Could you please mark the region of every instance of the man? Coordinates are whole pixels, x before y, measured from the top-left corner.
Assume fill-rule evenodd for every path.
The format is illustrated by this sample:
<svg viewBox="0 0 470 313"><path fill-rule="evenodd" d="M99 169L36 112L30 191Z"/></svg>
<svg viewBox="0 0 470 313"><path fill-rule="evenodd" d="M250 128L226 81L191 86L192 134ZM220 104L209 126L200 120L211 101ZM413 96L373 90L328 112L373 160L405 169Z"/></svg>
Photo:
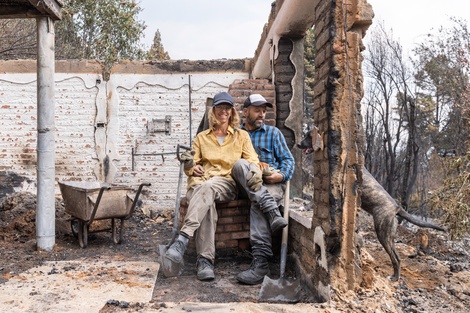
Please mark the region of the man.
<svg viewBox="0 0 470 313"><path fill-rule="evenodd" d="M252 94L245 100L243 108L243 113L246 119L241 128L248 132L261 164L266 163L263 173L263 184L267 189L279 206L282 201L284 195L285 183L292 178L295 162L293 157L280 130L275 127L264 124L267 109L274 106L259 94ZM252 248L253 261L249 269L238 274L236 279L243 283L253 285L261 283L265 275L269 275L268 259L273 256L271 234L287 225L288 223L280 225L275 230L269 222L271 218L263 213L257 206L257 202L253 200L249 197L253 204L250 210L250 241ZM237 177L243 178L245 175L240 173L241 169L236 164L231 174L239 184L242 179L237 179Z"/></svg>

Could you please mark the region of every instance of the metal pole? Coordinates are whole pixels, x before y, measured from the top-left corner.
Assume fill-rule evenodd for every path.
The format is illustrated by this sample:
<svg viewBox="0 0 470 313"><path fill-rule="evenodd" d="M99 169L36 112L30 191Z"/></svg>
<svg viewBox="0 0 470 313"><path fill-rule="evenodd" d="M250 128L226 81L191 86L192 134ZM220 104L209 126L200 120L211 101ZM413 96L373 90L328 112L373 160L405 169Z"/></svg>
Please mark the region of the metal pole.
<svg viewBox="0 0 470 313"><path fill-rule="evenodd" d="M191 75L188 75L189 93L189 145L192 146L192 99L191 95L192 91L191 80Z"/></svg>
<svg viewBox="0 0 470 313"><path fill-rule="evenodd" d="M54 103L54 74L55 70L54 39L54 23L49 17L41 17L37 19L37 112L37 197L36 220L36 229L37 249L52 250L55 243L55 134L54 116L55 112Z"/></svg>

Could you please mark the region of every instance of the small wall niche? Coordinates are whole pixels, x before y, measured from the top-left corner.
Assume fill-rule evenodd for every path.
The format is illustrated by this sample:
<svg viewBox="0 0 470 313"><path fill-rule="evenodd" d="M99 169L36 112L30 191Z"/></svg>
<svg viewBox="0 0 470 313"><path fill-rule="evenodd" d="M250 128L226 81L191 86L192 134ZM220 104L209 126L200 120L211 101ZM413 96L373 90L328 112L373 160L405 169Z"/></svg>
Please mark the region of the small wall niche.
<svg viewBox="0 0 470 313"><path fill-rule="evenodd" d="M163 132L168 135L172 134L171 133L171 125L172 117L168 115L163 119L152 119L148 121L147 126L147 133L158 133Z"/></svg>

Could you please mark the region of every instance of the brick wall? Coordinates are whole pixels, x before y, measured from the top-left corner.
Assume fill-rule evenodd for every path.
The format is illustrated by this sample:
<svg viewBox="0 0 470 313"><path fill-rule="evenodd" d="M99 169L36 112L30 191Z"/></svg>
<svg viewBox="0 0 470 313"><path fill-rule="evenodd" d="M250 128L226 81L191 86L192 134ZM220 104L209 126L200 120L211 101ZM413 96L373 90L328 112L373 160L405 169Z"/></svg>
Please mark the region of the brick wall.
<svg viewBox="0 0 470 313"><path fill-rule="evenodd" d="M1 112L0 125L0 170L7 170L14 168L19 175L24 175L35 170L36 138L36 125L37 121L36 112L36 99L35 95L36 91L36 85L27 83L21 84L9 81L0 83L0 108ZM15 101L4 101L7 99L12 99L12 95L15 95Z"/></svg>
<svg viewBox="0 0 470 313"><path fill-rule="evenodd" d="M277 113L276 126L280 129L284 136L287 144L289 148L293 148L296 141L293 131L283 123L287 119L291 112L289 105L294 92L293 89L292 81L295 74L295 68L290 59L293 48L292 41L286 38L281 38L278 44L278 57L274 62L274 70L276 90L277 90L276 96L276 100L278 104ZM297 122L302 123L302 120Z"/></svg>
<svg viewBox="0 0 470 313"><path fill-rule="evenodd" d="M331 108L333 93L327 89L331 76L330 70L332 53L331 48L332 39L330 30L333 29L334 22L331 18L332 2L329 1L319 2L316 11L316 21L319 21L314 29L316 41L315 76L314 99L314 121L317 127L322 131L328 131L329 125L328 112ZM322 237L323 242L319 243L312 242L310 246L315 250L319 249L320 245L326 246L328 241L330 247L333 247L339 239L336 235L336 231L334 222L335 216L330 216L330 187L329 148L316 152L314 156L314 189L313 202L314 204L312 229L318 228L324 234ZM329 264L321 264L316 260L310 264L313 270L311 280L311 284L315 286L316 294L319 299L324 298L328 299L329 295L324 290L330 285ZM326 136L326 138L325 145L330 144Z"/></svg>
<svg viewBox="0 0 470 313"><path fill-rule="evenodd" d="M99 63L88 61L56 61L55 104L56 180L94 180L125 184L137 187L142 182L150 182L152 186L143 190L144 206L157 210L174 208L179 169L176 153L176 144L190 145L204 113L206 99L221 91L227 91L232 82L249 78L247 60L215 60L207 61L125 62L115 67L108 82L103 80ZM0 61L0 171L10 171L35 181L36 177L36 113L36 61ZM164 131L165 124L161 121L170 116L169 132ZM28 190L35 192L35 187ZM58 186L56 192L60 195ZM184 179L183 194L185 190Z"/></svg>
<svg viewBox="0 0 470 313"><path fill-rule="evenodd" d="M240 113L240 116L243 118L242 114L243 104L246 98L250 95L255 93L260 94L269 102L273 104L273 109L268 108L265 122L269 125L275 125L276 118L277 114L277 108L275 86L265 79L246 79L242 80L235 80L229 87L229 93L233 96L236 103L236 106Z"/></svg>

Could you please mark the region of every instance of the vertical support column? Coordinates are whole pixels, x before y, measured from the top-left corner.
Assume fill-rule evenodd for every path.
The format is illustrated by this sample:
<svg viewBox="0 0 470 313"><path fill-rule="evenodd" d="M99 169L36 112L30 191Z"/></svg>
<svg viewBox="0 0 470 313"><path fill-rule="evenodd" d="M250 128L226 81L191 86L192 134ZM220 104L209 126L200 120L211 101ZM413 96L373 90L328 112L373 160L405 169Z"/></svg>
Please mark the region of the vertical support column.
<svg viewBox="0 0 470 313"><path fill-rule="evenodd" d="M359 48L352 43L348 46L348 34L350 30L346 21L352 12L348 11L349 0L335 2L334 28L336 34L331 38L332 48L332 61L334 66L329 75L329 89L333 90L330 109L328 113L328 147L330 160L329 164L330 182L330 196L332 215L338 246L334 269L330 274L331 284L343 292L347 290L353 290L356 283L356 273L355 260L357 256L355 249L355 243L356 213L359 197L355 187L360 158L359 153L358 136L356 114L356 103L361 100L357 95L355 86L363 80L356 79L358 67L353 56Z"/></svg>
<svg viewBox="0 0 470 313"><path fill-rule="evenodd" d="M54 39L54 23L49 17L41 17L37 19L37 120L37 130L38 134L37 143L37 197L36 220L36 229L37 249L52 250L55 243L55 130L54 117L55 113L54 102L54 74L55 70Z"/></svg>
<svg viewBox="0 0 470 313"><path fill-rule="evenodd" d="M329 89L333 91L331 105L328 115L328 139L330 183L330 198L335 230L339 245L334 271L330 272L331 284L340 291L352 290L356 288L361 271L357 265L360 264L360 255L357 249L355 240L357 227L356 215L360 202L360 188L362 181L363 151L361 108L361 100L363 95L362 54L362 38L371 22L373 15L370 5L366 1L352 0L335 1L334 28L335 32L331 42L333 66L334 70L329 73Z"/></svg>
<svg viewBox="0 0 470 313"><path fill-rule="evenodd" d="M361 68L362 56L361 57L362 37L370 24L373 16L370 6L366 1L353 0L319 1L316 10L315 43L316 47L315 66L314 109L314 120L320 131L325 133L325 150L314 152L314 213L311 226L315 231L314 240L316 260L322 259L323 255L328 252L327 262L315 262L313 281L317 298L322 301L330 300L329 290L331 286L343 293L356 287L360 273L357 266L360 256L357 252L355 243L357 223L356 214L360 201L359 187L361 182L361 173L363 161L361 133L360 102L363 94L362 87L363 80Z"/></svg>

